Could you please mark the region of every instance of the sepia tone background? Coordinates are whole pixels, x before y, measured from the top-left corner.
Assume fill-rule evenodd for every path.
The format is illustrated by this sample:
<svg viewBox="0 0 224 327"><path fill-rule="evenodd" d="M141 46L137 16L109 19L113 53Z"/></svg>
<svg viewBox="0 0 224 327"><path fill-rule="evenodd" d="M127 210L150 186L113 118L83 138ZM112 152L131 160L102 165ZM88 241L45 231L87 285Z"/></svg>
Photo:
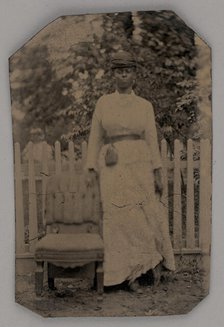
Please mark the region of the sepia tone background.
<svg viewBox="0 0 224 327"><path fill-rule="evenodd" d="M92 15L64 16L57 19L44 28L10 58L9 63L12 106L15 165L16 219L16 301L45 316L94 315L159 315L188 313L208 292L210 243L211 141L211 63L209 47L173 11L142 11ZM114 91L110 65L110 54L121 49L125 49L134 53L137 58L137 79L134 89L135 93L153 103L164 168L164 194L162 199L169 222L169 229L177 261L177 270L170 280L160 285L153 296L146 288L144 299L140 297L138 306L126 292L120 300L114 295L114 304L104 301L102 305L91 304L91 293L83 296L83 306L76 304L76 291L74 286L73 310L59 301L53 309L51 303L55 298L42 297L42 305L36 303L35 297L32 293L34 265L33 257L37 240L44 228L43 224L45 208L46 176L63 171L74 173L74 162L85 164L86 144L89 134L92 114L97 100L101 95ZM73 288L72 284L61 283L61 288ZM164 291L168 297L164 302ZM82 290L82 285L77 288Z"/></svg>

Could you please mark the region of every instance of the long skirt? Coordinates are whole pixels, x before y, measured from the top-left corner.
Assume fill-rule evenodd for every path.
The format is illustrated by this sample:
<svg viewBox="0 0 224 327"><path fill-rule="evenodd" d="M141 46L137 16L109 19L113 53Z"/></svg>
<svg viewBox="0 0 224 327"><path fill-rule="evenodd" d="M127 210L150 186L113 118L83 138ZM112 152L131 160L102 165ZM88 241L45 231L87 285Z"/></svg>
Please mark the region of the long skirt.
<svg viewBox="0 0 224 327"><path fill-rule="evenodd" d="M150 150L147 144L142 140L127 140L117 142L114 144L118 154L118 163L110 167L105 165L105 155L108 145L104 145L101 150L99 159L101 200L103 209L103 235L105 251L104 270L104 285L107 286L119 284L126 280L131 282L144 273L153 268L161 262L168 270L175 270L175 265L174 256L169 234L168 218L163 204L155 193L154 180Z"/></svg>

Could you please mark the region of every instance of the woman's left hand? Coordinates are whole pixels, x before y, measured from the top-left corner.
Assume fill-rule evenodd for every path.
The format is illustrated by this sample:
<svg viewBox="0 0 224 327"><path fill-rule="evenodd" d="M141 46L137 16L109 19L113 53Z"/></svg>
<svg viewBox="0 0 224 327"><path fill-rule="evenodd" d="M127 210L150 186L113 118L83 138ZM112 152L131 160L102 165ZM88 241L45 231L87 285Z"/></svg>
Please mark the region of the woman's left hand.
<svg viewBox="0 0 224 327"><path fill-rule="evenodd" d="M160 198L162 197L163 191L162 176L161 172L161 168L157 169L155 169L154 172L154 179L155 191L158 195L159 193Z"/></svg>

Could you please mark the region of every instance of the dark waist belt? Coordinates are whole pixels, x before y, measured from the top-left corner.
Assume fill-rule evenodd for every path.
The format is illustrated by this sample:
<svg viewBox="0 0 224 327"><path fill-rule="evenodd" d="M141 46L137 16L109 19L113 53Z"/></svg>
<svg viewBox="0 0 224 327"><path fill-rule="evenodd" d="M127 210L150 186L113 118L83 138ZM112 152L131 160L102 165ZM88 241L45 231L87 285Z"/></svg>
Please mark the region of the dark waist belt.
<svg viewBox="0 0 224 327"><path fill-rule="evenodd" d="M143 138L139 135L135 134L129 134L127 135L119 135L108 137L105 138L104 143L106 144L113 143L118 141L127 140L138 140Z"/></svg>

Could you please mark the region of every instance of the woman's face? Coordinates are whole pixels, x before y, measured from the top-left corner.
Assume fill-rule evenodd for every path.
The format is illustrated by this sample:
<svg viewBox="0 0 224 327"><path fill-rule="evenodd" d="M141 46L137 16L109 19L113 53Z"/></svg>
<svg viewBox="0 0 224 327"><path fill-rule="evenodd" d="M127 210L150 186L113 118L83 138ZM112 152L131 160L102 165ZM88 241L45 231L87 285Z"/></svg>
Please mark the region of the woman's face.
<svg viewBox="0 0 224 327"><path fill-rule="evenodd" d="M115 68L114 71L114 75L117 88L123 90L130 88L131 88L135 80L136 75L135 68L133 67L124 67L120 68Z"/></svg>

